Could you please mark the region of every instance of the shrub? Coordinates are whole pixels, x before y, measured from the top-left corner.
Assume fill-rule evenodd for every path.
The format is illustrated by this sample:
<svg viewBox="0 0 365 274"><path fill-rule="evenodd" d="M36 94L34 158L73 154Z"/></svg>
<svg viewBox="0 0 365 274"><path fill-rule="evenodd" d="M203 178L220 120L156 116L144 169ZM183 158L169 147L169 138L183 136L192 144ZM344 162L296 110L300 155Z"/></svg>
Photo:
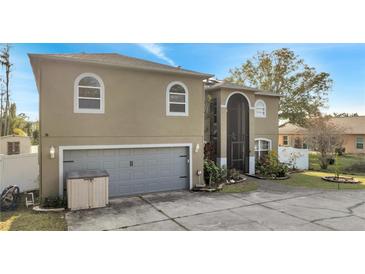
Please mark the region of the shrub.
<svg viewBox="0 0 365 274"><path fill-rule="evenodd" d="M207 159L212 160L216 158L216 156L215 145L212 143L206 143L204 146L204 159Z"/></svg>
<svg viewBox="0 0 365 274"><path fill-rule="evenodd" d="M218 184L225 180L227 177L227 170L225 166L221 167L219 167L211 160L205 160L204 163L204 177L206 181L208 181L210 186L212 186L212 184Z"/></svg>
<svg viewBox="0 0 365 274"><path fill-rule="evenodd" d="M236 181L237 181L241 179L242 179L241 173L237 170L233 168L234 169L230 169L228 173L228 179L232 179Z"/></svg>
<svg viewBox="0 0 365 274"><path fill-rule="evenodd" d="M348 173L355 173L353 172L361 173L365 173L365 165L364 161L363 163L359 162L361 163L356 163L352 165L345 168L344 171Z"/></svg>
<svg viewBox="0 0 365 274"><path fill-rule="evenodd" d="M318 155L318 158L321 170L322 169L327 169L328 167L328 158L320 155Z"/></svg>
<svg viewBox="0 0 365 274"><path fill-rule="evenodd" d="M344 147L340 147L335 149L335 153L339 156L343 156L345 152L345 148Z"/></svg>
<svg viewBox="0 0 365 274"><path fill-rule="evenodd" d="M276 154L274 151L270 151L267 156L264 157L260 160L256 162L256 170L257 170L259 174L266 176L274 177L284 177L286 176L288 171L288 167L286 164L280 163Z"/></svg>
<svg viewBox="0 0 365 274"><path fill-rule="evenodd" d="M48 208L63 208L67 206L67 203L65 198L63 198L56 196L58 197L49 197L45 198L43 203L43 207Z"/></svg>
<svg viewBox="0 0 365 274"><path fill-rule="evenodd" d="M330 165L334 165L335 163L335 159L331 158L327 159L328 164Z"/></svg>

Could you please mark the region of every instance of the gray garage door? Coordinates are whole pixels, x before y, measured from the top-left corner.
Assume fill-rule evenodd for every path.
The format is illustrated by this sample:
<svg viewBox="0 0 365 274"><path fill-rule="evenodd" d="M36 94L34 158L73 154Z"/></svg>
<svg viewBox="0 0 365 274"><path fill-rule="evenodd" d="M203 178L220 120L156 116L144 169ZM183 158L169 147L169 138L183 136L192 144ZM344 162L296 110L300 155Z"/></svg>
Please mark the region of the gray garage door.
<svg viewBox="0 0 365 274"><path fill-rule="evenodd" d="M182 147L172 148L149 148L127 149L108 149L86 150L74 150L64 151L64 179L67 172L76 170L105 169L110 174L109 192L109 196L113 197L153 192L185 189L189 189L189 177L188 148Z"/></svg>

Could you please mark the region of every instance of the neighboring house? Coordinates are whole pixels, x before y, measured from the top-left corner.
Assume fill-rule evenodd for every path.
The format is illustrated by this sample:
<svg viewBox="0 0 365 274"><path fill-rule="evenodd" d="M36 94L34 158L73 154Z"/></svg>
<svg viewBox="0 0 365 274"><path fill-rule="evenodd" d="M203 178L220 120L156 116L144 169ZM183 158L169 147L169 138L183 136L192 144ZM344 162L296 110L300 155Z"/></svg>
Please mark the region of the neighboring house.
<svg viewBox="0 0 365 274"><path fill-rule="evenodd" d="M343 143L342 147L344 147L346 153L358 154L365 153L365 116L359 116L357 117L346 117L330 118L330 122L339 128L343 130ZM288 140L288 146L296 147L295 144L305 144L305 137L307 133L307 129L298 127L288 123L279 128L279 145L286 146L287 142L284 140Z"/></svg>
<svg viewBox="0 0 365 274"><path fill-rule="evenodd" d="M307 143L306 145L305 137L307 133L307 129L290 123L286 123L280 126L279 127L279 146L285 146L297 148L307 148Z"/></svg>
<svg viewBox="0 0 365 274"><path fill-rule="evenodd" d="M342 145L345 149L345 153L352 153L354 154L365 153L365 116L360 116L356 117L331 118L330 121L340 128L344 130L343 139L343 145Z"/></svg>
<svg viewBox="0 0 365 274"><path fill-rule="evenodd" d="M4 136L0 137L0 154L9 155L31 153L31 141L30 137L26 136L8 135L10 136Z"/></svg>
<svg viewBox="0 0 365 274"><path fill-rule="evenodd" d="M40 173L42 197L64 195L67 171L85 169L106 169L110 175L109 192L110 197L169 190L188 189L204 182L202 174L204 158L204 132L205 91L203 81L213 76L211 75L115 54L29 54L40 97ZM218 113L219 125L219 162L246 171L254 172L255 154L255 140L257 156L263 155L270 149L277 149L278 99L276 95L240 86L217 85L206 87L206 93L217 97L218 104L214 112ZM244 157L230 157L231 161L225 162L227 146L233 145L232 153L244 155ZM239 133L240 138L227 140L227 136L232 136ZM238 121L238 125L226 126Z"/></svg>
<svg viewBox="0 0 365 274"><path fill-rule="evenodd" d="M234 168L252 174L255 172L255 161L268 153L269 150L277 151L278 121L278 105L280 96L273 93L267 92L230 83L220 82L206 87L206 109L208 113L206 116L205 137L205 141L212 145L217 161L221 165L226 165L228 169Z"/></svg>

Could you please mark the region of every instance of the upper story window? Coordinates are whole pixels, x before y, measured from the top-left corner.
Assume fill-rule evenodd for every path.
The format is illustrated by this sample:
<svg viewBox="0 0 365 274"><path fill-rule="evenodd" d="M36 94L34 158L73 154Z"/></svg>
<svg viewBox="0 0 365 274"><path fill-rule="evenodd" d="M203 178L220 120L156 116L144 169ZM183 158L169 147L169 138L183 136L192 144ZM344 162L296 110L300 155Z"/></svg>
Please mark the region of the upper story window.
<svg viewBox="0 0 365 274"><path fill-rule="evenodd" d="M188 90L186 86L182 83L180 82L173 82L168 85L166 92L166 114L169 116L188 116Z"/></svg>
<svg viewBox="0 0 365 274"><path fill-rule="evenodd" d="M356 148L359 149L364 149L364 138L362 137L356 137Z"/></svg>
<svg viewBox="0 0 365 274"><path fill-rule="evenodd" d="M90 73L83 73L77 77L75 81L74 94L74 113L104 113L104 86L102 81L100 77L94 74Z"/></svg>
<svg viewBox="0 0 365 274"><path fill-rule="evenodd" d="M266 105L264 101L262 100L257 100L255 104L255 117L264 118L266 117Z"/></svg>

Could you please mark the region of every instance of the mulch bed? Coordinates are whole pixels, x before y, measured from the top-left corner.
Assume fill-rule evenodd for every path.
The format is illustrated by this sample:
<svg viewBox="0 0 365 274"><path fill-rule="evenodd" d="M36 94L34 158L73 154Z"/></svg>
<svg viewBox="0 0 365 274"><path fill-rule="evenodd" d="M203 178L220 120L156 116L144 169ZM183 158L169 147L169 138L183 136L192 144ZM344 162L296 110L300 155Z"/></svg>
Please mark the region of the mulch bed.
<svg viewBox="0 0 365 274"><path fill-rule="evenodd" d="M360 181L352 177L343 177L329 176L320 177L323 178L321 179L330 182L337 183L352 184L356 184L360 183Z"/></svg>
<svg viewBox="0 0 365 274"><path fill-rule="evenodd" d="M289 179L289 176L279 177L269 177L258 174L244 174L247 176L259 179L266 180L284 180Z"/></svg>
<svg viewBox="0 0 365 274"><path fill-rule="evenodd" d="M246 178L242 178L242 179L232 182L228 180L225 181L227 182L221 183L217 186L211 186L213 187L205 186L201 186L197 187L197 186L192 189L193 192L214 192L218 191L222 189L224 185L232 185L242 183L246 181L248 179Z"/></svg>

